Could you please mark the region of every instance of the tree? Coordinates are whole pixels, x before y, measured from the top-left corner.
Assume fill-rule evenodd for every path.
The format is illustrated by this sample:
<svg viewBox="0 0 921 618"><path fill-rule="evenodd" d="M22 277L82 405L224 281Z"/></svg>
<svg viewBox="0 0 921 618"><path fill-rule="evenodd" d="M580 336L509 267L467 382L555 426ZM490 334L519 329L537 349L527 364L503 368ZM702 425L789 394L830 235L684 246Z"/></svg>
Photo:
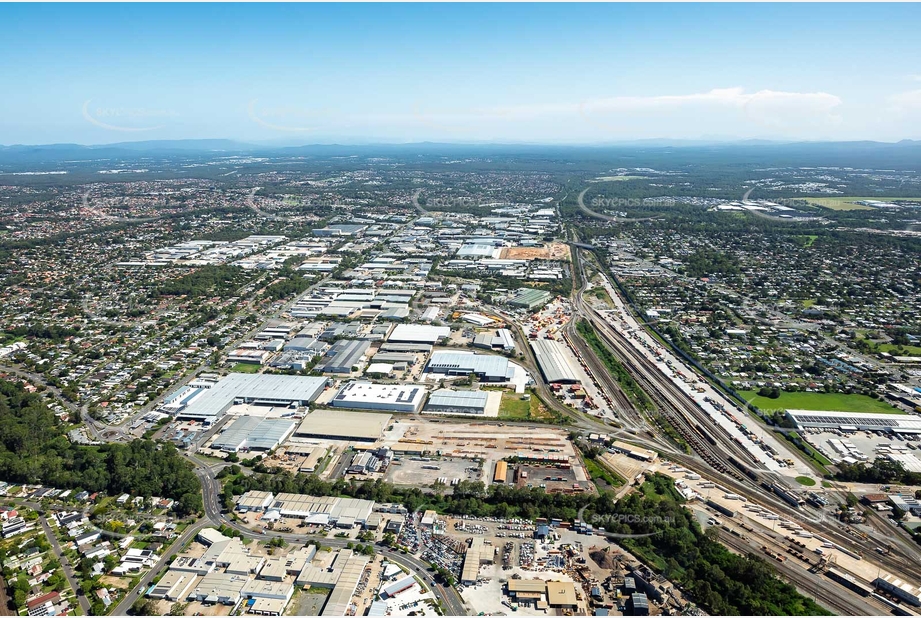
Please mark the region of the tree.
<svg viewBox="0 0 921 618"><path fill-rule="evenodd" d="M176 512L181 516L185 516L200 513L203 509L203 500L201 494L197 493L186 493L181 496L175 508Z"/></svg>
<svg viewBox="0 0 921 618"><path fill-rule="evenodd" d="M107 573L111 571L118 565L119 561L118 557L114 554L110 554L105 557L104 562L105 568Z"/></svg>

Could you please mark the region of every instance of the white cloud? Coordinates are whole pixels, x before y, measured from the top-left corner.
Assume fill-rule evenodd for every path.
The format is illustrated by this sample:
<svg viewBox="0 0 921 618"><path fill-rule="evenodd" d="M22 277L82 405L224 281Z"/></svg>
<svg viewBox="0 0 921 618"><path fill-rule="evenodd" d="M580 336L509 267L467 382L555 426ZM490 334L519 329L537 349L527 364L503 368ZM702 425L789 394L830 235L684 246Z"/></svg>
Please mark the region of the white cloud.
<svg viewBox="0 0 921 618"><path fill-rule="evenodd" d="M730 109L740 110L755 122L777 126L786 125L788 120L819 117L837 124L840 118L830 113L843 103L838 96L822 92L806 93L765 90L749 93L740 87L715 89L706 92L675 95L643 96L624 96L588 99L580 103L498 106L471 108L467 110L431 111L424 115L433 120L437 118L452 122L463 122L464 118L471 120L501 119L506 121L534 119L548 117L580 116L591 123L604 123L606 116L645 112L666 113L685 109L714 111Z"/></svg>
<svg viewBox="0 0 921 618"><path fill-rule="evenodd" d="M891 107L894 111L901 112L912 110L921 109L921 89L896 94L889 97L889 102Z"/></svg>
<svg viewBox="0 0 921 618"><path fill-rule="evenodd" d="M582 108L589 110L603 110L620 111L639 110L651 108L671 108L694 105L722 106L744 108L751 106L773 106L792 107L827 111L841 104L841 99L837 96L825 93L804 93L763 90L753 93L746 93L742 87L714 89L704 93L696 93L681 95L670 95L646 97L617 97L605 99L597 99L586 101Z"/></svg>
<svg viewBox="0 0 921 618"><path fill-rule="evenodd" d="M906 79L909 81L921 82L921 74L911 74L906 76Z"/></svg>

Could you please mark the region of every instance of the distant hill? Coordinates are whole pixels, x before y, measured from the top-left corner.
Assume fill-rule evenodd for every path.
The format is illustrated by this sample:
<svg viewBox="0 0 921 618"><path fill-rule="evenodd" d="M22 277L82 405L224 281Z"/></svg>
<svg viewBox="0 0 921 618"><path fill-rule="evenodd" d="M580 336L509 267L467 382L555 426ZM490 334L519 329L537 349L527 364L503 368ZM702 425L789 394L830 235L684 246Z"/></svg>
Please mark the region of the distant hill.
<svg viewBox="0 0 921 618"><path fill-rule="evenodd" d="M160 140L115 143L102 145L57 144L0 146L0 164L6 168L89 160L130 161L149 156L168 157L172 156L201 157L244 155L276 157L413 156L500 156L533 158L556 157L590 161L628 159L638 164L767 164L781 166L862 166L882 168L916 169L921 158L921 141L905 140L895 143L864 141L842 142L786 142L761 140L722 141L656 139L593 145L566 145L511 143L441 143L437 142L344 144L307 144L299 146L248 143L225 139Z"/></svg>

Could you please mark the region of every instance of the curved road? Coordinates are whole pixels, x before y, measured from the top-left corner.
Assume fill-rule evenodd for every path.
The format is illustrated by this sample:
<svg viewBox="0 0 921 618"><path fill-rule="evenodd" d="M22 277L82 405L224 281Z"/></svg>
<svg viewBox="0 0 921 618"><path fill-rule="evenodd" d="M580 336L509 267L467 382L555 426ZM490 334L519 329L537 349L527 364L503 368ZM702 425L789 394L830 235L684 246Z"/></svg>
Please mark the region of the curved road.
<svg viewBox="0 0 921 618"><path fill-rule="evenodd" d="M662 218L658 216L654 217L636 218L617 217L600 213L591 209L584 204L584 196L590 187L580 192L577 199L579 208L588 216L612 222L621 223L626 223L652 221Z"/></svg>
<svg viewBox="0 0 921 618"><path fill-rule="evenodd" d="M206 527L218 527L225 525L241 533L244 537L256 540L265 540L272 537L280 537L288 542L302 544L312 540L320 541L324 546L343 548L353 540L320 537L315 535L303 535L288 533L272 533L271 537L258 533L226 517L222 512L220 501L220 483L215 478L210 466L193 456L187 456L202 484L205 515L188 527L161 557L158 563L141 580L138 586L127 595L111 614L124 615L150 585L153 580L179 551L191 541L200 530ZM428 570L429 565L416 557L376 545L375 551L385 556L391 561L411 568L444 605L447 615L466 615L467 611L457 591L437 583Z"/></svg>

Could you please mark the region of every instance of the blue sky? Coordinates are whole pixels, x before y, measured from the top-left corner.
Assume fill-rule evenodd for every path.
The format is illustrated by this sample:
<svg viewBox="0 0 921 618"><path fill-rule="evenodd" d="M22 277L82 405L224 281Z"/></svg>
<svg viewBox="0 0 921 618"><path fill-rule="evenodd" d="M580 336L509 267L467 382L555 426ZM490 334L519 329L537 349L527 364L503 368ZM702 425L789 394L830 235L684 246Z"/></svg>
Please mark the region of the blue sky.
<svg viewBox="0 0 921 618"><path fill-rule="evenodd" d="M917 32L921 11L918 4L464 4L456 5L406 4L57 5L1 4L0 144L73 142L90 144L153 139L211 138L308 143L332 141L506 141L587 143L652 138L880 139L921 139L921 46Z"/></svg>

